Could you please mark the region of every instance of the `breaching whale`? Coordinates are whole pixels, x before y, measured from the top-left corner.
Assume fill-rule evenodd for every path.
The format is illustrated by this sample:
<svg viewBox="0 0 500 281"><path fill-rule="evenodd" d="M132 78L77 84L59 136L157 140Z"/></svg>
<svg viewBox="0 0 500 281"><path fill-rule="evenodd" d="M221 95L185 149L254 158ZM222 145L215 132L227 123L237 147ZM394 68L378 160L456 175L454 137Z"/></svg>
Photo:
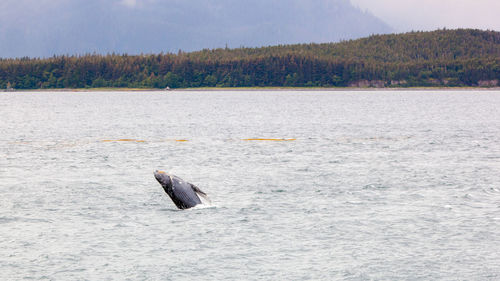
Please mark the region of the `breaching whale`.
<svg viewBox="0 0 500 281"><path fill-rule="evenodd" d="M196 186L183 180L177 176L169 174L165 172L156 170L154 173L155 178L162 186L165 192L167 193L174 203L179 209L186 209L191 208L197 205L202 203L200 196L209 201L207 195Z"/></svg>

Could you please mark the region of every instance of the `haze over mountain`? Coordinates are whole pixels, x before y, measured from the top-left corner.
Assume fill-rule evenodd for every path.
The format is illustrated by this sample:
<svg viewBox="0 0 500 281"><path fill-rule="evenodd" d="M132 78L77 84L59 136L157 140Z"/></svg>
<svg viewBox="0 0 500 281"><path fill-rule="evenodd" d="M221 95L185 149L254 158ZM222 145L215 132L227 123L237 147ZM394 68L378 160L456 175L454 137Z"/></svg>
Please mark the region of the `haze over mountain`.
<svg viewBox="0 0 500 281"><path fill-rule="evenodd" d="M373 34L387 33L394 30L376 17L353 6L349 0L254 0L250 1L238 0L101 0L3 0L0 5L0 57L49 57L55 54L116 53L127 53L131 54L187 51L224 47L252 47L283 44L317 42L333 42L345 39L354 39Z"/></svg>
<svg viewBox="0 0 500 281"><path fill-rule="evenodd" d="M500 9L500 1L495 0L404 0L351 0L352 4L361 8L369 11L395 28L399 32L414 30L434 30L442 28L452 29L461 28L468 28L486 30L493 30L500 31L500 18L497 13Z"/></svg>

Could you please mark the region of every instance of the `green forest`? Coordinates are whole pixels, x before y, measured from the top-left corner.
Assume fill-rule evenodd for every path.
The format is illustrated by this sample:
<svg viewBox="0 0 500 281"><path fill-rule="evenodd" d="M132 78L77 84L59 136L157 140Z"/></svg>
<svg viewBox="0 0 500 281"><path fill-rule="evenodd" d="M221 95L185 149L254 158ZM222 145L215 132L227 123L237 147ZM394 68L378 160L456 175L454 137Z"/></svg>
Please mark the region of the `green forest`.
<svg viewBox="0 0 500 281"><path fill-rule="evenodd" d="M0 58L0 88L33 89L122 87L127 88L161 88L232 87L457 87L472 86L491 87L500 86L500 32L465 29L454 30L440 30L429 32L411 32L402 34L374 35L366 38L335 43L284 45L258 48L210 49L187 53L186 52L136 55L118 54L90 54L74 56L56 56L49 58Z"/></svg>

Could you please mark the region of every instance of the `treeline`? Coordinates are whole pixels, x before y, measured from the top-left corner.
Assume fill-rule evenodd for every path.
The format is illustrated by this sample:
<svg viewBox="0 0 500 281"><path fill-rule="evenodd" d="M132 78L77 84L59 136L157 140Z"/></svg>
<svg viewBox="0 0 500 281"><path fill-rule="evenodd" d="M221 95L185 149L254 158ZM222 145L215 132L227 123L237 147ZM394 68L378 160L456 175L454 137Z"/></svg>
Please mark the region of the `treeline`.
<svg viewBox="0 0 500 281"><path fill-rule="evenodd" d="M492 31L468 30L439 30L432 32L416 32L394 35L376 35L362 39L326 44L306 44L271 47L205 50L189 53L146 55L105 55L91 54L80 56L58 56L43 59L35 58L0 59L0 88L12 87L19 89L58 88L85 88L108 87L149 88L236 87L284 86L297 87L389 87L434 86L499 86L500 74L500 33Z"/></svg>

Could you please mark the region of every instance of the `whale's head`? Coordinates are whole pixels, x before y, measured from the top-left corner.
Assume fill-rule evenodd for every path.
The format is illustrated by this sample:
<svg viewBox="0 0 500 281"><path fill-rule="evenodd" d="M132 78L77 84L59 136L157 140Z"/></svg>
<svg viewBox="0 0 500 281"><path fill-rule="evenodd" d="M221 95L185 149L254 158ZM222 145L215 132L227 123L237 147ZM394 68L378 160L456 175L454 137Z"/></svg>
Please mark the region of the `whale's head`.
<svg viewBox="0 0 500 281"><path fill-rule="evenodd" d="M158 170L154 172L154 175L156 179L162 186L165 190L165 191L173 189L172 188L172 176L167 173L163 171L158 171Z"/></svg>

